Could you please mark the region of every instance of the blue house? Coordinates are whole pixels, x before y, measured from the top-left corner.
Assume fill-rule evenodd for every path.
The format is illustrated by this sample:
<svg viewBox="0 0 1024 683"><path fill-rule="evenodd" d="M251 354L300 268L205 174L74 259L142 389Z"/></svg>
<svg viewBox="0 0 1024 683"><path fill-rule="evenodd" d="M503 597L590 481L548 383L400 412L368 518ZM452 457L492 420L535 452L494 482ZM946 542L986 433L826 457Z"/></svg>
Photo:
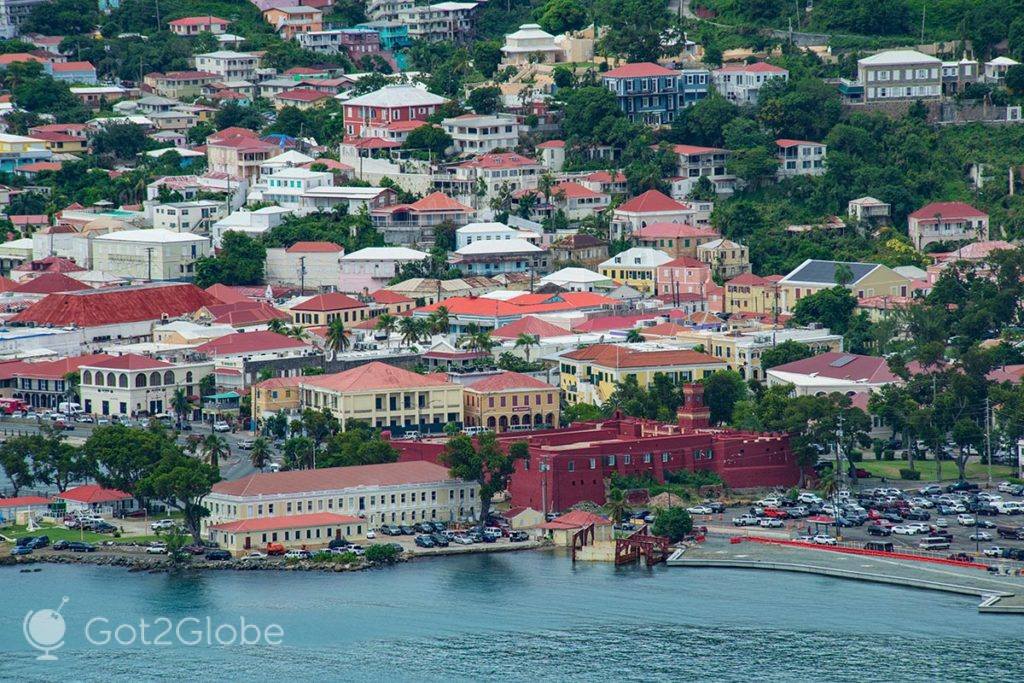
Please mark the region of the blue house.
<svg viewBox="0 0 1024 683"><path fill-rule="evenodd" d="M617 96L620 107L632 122L653 125L670 125L680 110L693 104L707 96L709 91L710 73L704 69L688 69L677 71L649 62L622 65L603 74L602 81Z"/></svg>

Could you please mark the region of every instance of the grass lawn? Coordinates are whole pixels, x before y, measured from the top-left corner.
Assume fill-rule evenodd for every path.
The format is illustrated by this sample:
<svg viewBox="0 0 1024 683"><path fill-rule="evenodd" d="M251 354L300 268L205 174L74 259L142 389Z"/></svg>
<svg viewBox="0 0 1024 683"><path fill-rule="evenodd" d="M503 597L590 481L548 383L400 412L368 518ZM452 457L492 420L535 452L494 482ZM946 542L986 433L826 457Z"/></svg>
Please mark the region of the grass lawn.
<svg viewBox="0 0 1024 683"><path fill-rule="evenodd" d="M125 535L119 538L115 538L110 534L101 534L58 526L41 526L37 531L29 532L25 525L14 525L0 529L0 535L15 539L27 536L36 536L45 535L50 538L51 543L60 540L76 541L83 540L90 543L98 543L111 540L120 542L129 541L145 543L159 538L155 535L147 535L135 536Z"/></svg>
<svg viewBox="0 0 1024 683"><path fill-rule="evenodd" d="M908 467L906 461L900 460L889 461L863 460L855 465L870 472L877 477L884 477L888 479L901 479L899 469ZM921 473L921 482L936 481L936 462L932 460L915 462L915 469ZM987 478L988 467L980 462L968 462L966 469L968 479L980 479ZM942 461L942 481L954 481L958 479L958 470L954 462L948 461ZM992 465L992 472L993 480L998 481L1015 475L1014 467L1001 465Z"/></svg>

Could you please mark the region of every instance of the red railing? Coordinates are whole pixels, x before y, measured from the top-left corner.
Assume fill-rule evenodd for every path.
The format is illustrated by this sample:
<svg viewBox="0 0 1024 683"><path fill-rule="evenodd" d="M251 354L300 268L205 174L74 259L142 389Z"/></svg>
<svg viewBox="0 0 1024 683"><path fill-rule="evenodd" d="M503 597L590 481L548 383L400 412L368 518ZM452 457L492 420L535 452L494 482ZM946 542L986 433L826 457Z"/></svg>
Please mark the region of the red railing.
<svg viewBox="0 0 1024 683"><path fill-rule="evenodd" d="M829 551L856 555L916 561L951 566L969 568L985 571L989 570L989 565L983 563L966 561L902 552L892 552L872 550L861 548L836 545L832 546L792 540L785 540L755 537L735 537L743 541Z"/></svg>

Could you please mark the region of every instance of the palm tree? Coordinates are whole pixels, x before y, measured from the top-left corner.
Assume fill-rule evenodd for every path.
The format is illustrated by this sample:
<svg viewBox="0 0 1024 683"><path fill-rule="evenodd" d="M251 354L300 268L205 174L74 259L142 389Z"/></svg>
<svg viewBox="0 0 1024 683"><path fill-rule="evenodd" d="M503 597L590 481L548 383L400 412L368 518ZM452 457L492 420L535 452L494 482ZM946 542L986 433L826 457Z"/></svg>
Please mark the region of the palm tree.
<svg viewBox="0 0 1024 683"><path fill-rule="evenodd" d="M608 495L605 507L614 524L617 524L621 522L625 514L629 509L629 505L621 489L611 489Z"/></svg>
<svg viewBox="0 0 1024 683"><path fill-rule="evenodd" d="M187 421L191 404L188 396L186 392L183 388L176 388L171 401L172 408L175 412L178 427L180 428L183 419Z"/></svg>
<svg viewBox="0 0 1024 683"><path fill-rule="evenodd" d="M387 336L386 342L390 344L390 336L395 330L399 322L396 317L388 313L384 313L379 316L375 325L375 329L379 331L384 332Z"/></svg>
<svg viewBox="0 0 1024 683"><path fill-rule="evenodd" d="M299 340L305 340L308 336L306 330L302 327L293 325L287 329L286 335Z"/></svg>
<svg viewBox="0 0 1024 683"><path fill-rule="evenodd" d="M251 465L262 472L269 462L271 449L269 441L264 437L259 437L254 440L250 456Z"/></svg>
<svg viewBox="0 0 1024 683"><path fill-rule="evenodd" d="M489 331L483 330L475 323L469 323L466 327L466 332L458 341L458 346L475 351L489 351L497 344L491 337Z"/></svg>
<svg viewBox="0 0 1024 683"><path fill-rule="evenodd" d="M538 178L538 188L545 198L545 203L550 205L551 201L551 192L553 187L558 183L550 172L546 172Z"/></svg>
<svg viewBox="0 0 1024 683"><path fill-rule="evenodd" d="M410 316L401 319L398 325L398 329L402 337L402 343L407 346L411 346L417 342L421 335L421 328L418 320Z"/></svg>
<svg viewBox="0 0 1024 683"><path fill-rule="evenodd" d="M828 499L834 495L838 488L839 483L836 469L832 468L824 471L819 480L819 487L822 493L823 498Z"/></svg>
<svg viewBox="0 0 1024 683"><path fill-rule="evenodd" d="M514 344L516 348L523 348L524 350L527 363L529 363L531 359L531 346L539 346L540 342L539 336L524 333L520 333L516 339Z"/></svg>
<svg viewBox="0 0 1024 683"><path fill-rule="evenodd" d="M644 336L638 328L634 328L629 331L625 339L626 342L631 343L639 343L645 341Z"/></svg>
<svg viewBox="0 0 1024 683"><path fill-rule="evenodd" d="M216 434L211 434L204 438L202 447L205 457L209 464L216 468L219 468L220 460L231 454L230 447L226 440Z"/></svg>
<svg viewBox="0 0 1024 683"><path fill-rule="evenodd" d="M449 310L446 306L440 305L435 311L431 313L429 317L431 332L435 334L444 334L448 332L450 324L450 315Z"/></svg>
<svg viewBox="0 0 1024 683"><path fill-rule="evenodd" d="M332 359L336 358L337 354L346 350L349 346L350 342L349 338L350 332L346 330L342 321L336 319L329 324L326 336L326 345L331 354Z"/></svg>
<svg viewBox="0 0 1024 683"><path fill-rule="evenodd" d="M277 318L273 318L268 324L267 330L273 332L280 334L288 334L288 325L283 319Z"/></svg>

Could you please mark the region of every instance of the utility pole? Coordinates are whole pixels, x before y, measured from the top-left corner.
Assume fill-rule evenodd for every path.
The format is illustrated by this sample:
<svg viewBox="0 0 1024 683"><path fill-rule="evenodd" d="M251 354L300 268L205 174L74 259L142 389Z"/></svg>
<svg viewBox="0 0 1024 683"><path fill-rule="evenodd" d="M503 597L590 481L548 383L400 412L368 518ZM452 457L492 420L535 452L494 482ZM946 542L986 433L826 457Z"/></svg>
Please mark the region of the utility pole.
<svg viewBox="0 0 1024 683"><path fill-rule="evenodd" d="M146 247L147 255L147 281L152 282L152 261L153 247Z"/></svg>
<svg viewBox="0 0 1024 683"><path fill-rule="evenodd" d="M304 294L304 284L306 272L305 261L306 256L301 256L299 259L300 263L300 267L299 271L300 277L300 296Z"/></svg>
<svg viewBox="0 0 1024 683"><path fill-rule="evenodd" d="M990 399L986 395L985 402L985 427L986 449L987 475L987 487L992 488L992 480L991 432L991 412Z"/></svg>

